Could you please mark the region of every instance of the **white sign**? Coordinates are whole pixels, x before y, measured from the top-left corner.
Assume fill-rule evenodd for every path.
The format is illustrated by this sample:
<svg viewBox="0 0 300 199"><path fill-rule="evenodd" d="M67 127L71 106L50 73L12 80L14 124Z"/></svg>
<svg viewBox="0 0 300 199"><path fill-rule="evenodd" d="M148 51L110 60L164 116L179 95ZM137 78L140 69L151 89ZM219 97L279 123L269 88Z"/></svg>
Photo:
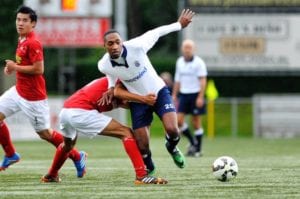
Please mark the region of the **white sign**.
<svg viewBox="0 0 300 199"><path fill-rule="evenodd" d="M39 16L50 17L55 17L59 16L60 17L64 16L64 17L68 16L73 17L87 17L91 16L98 17L111 17L112 13L112 0L78 0L74 1L75 6L74 10L70 11L64 11L62 8L62 1L60 0L24 0L24 4L31 7L32 9L36 10Z"/></svg>
<svg viewBox="0 0 300 199"><path fill-rule="evenodd" d="M214 70L292 70L300 68L300 60L298 57L300 53L300 22L300 15L282 14L283 15L275 14L213 14L197 14L193 20L192 25L185 29L184 37L194 40L197 46L197 54L204 59L209 69Z"/></svg>

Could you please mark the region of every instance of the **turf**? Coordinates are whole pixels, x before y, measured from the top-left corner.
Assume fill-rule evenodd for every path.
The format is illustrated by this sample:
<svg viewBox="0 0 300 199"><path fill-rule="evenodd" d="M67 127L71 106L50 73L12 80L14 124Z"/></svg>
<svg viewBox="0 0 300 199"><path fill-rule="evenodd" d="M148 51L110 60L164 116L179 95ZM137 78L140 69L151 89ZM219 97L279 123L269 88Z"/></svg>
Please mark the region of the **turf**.
<svg viewBox="0 0 300 199"><path fill-rule="evenodd" d="M54 148L42 141L29 141L15 142L16 148L22 156L22 160L5 171L0 173L0 198L37 198L41 199L48 198L110 198L180 198L267 198L300 198L300 156L299 151L300 139L271 140L247 138L225 138L220 137L213 140L204 139L204 156L200 158L187 158L187 166L183 169L177 168L164 148L163 138L156 137L151 139L151 146L157 169L156 174L169 180L169 185L149 185L137 186L133 184L134 174L131 164L125 153L119 140L111 138L91 139L79 138L77 147L89 153L87 165L88 165L87 175L82 179L77 179L72 161L68 160L61 171L62 182L58 184L42 184L38 181L42 175L46 173L51 163ZM239 170L237 178L232 181L226 183L215 180L211 172L211 163L220 155L230 155L238 162ZM184 150L187 144L184 138L179 146Z"/></svg>

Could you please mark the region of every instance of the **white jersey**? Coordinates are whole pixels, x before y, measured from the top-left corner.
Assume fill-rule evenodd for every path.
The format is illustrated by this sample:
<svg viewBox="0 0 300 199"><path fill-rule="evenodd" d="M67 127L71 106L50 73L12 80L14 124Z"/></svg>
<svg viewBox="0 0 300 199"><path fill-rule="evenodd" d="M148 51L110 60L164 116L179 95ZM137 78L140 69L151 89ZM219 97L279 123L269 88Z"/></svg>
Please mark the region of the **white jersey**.
<svg viewBox="0 0 300 199"><path fill-rule="evenodd" d="M165 85L164 81L158 75L152 65L147 55L147 53L154 45L160 37L167 34L171 32L177 31L181 29L181 24L178 22L172 24L159 27L149 31L140 36L128 41L123 43L123 51L121 57L117 60L113 60L117 62L117 65L114 64L110 58L109 54L107 52L98 62L98 68L102 73L106 74L109 81L109 88L114 87L117 79L121 81L128 90L130 92L135 93L141 95L146 95L150 93L157 94Z"/></svg>
<svg viewBox="0 0 300 199"><path fill-rule="evenodd" d="M199 57L194 55L193 60L189 61L185 61L185 60L182 56L177 59L176 65L175 78L174 77L175 82L176 82L180 83L180 87L179 91L184 94L195 93L199 92L201 89L200 80L199 82L199 77L206 77L207 75L207 70L205 62Z"/></svg>

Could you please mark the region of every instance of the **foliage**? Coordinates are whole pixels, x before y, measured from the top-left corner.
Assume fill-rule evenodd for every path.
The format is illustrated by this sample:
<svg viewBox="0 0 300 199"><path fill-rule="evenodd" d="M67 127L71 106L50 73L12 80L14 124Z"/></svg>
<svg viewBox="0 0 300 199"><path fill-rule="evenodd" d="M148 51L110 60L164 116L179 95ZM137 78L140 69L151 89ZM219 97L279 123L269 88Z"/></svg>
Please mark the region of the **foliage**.
<svg viewBox="0 0 300 199"><path fill-rule="evenodd" d="M14 1L8 0L1 0L0 13L1 22L0 23L1 28L0 31L0 41L1 39L0 45L0 49L2 49L0 53L0 59L1 63L4 63L5 59L14 59L15 52L15 48L17 44L17 35L15 23L15 11L17 10L18 6L22 4L24 0L12 0Z"/></svg>

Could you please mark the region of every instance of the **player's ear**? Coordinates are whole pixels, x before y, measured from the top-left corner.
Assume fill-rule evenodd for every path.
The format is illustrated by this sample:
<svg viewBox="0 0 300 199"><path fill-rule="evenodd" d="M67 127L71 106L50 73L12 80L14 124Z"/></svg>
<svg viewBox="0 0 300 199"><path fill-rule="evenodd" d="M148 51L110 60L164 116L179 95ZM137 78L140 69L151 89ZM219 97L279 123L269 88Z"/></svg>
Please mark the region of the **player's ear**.
<svg viewBox="0 0 300 199"><path fill-rule="evenodd" d="M31 23L33 28L35 28L37 22L36 21L32 21Z"/></svg>

